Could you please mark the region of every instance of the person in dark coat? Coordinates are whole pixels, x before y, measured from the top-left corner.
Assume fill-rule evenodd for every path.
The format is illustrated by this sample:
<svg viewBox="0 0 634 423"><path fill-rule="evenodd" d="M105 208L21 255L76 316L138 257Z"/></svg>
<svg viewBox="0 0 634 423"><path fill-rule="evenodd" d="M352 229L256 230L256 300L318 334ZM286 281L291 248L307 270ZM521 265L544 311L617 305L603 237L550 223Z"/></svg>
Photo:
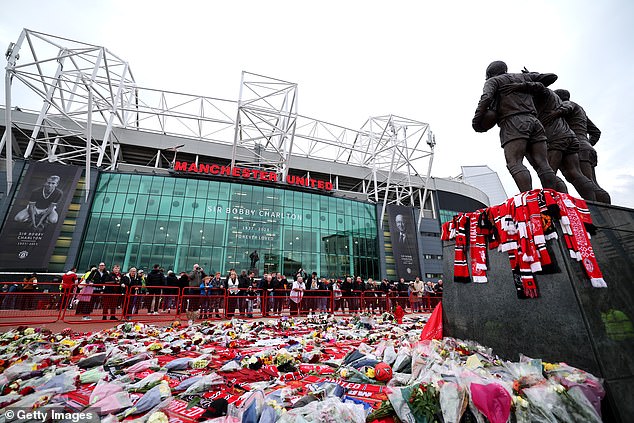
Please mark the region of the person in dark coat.
<svg viewBox="0 0 634 423"><path fill-rule="evenodd" d="M178 298L179 290L179 279L173 271L169 269L165 278L165 286L163 294L164 294L165 298L163 302L163 311L167 311L168 313L173 309L174 309Z"/></svg>
<svg viewBox="0 0 634 423"><path fill-rule="evenodd" d="M128 295L128 304L127 309L125 314L128 315L133 314L137 314L141 303L141 298L137 295L141 295L141 291L143 283L142 276L138 274L136 267L131 267L128 273L122 277L123 283L127 289Z"/></svg>
<svg viewBox="0 0 634 423"><path fill-rule="evenodd" d="M147 305L148 309L148 313L154 314L158 314L158 312L162 287L165 286L165 277L163 273L160 269L160 265L155 264L150 272L146 278L146 288L147 286L149 296Z"/></svg>

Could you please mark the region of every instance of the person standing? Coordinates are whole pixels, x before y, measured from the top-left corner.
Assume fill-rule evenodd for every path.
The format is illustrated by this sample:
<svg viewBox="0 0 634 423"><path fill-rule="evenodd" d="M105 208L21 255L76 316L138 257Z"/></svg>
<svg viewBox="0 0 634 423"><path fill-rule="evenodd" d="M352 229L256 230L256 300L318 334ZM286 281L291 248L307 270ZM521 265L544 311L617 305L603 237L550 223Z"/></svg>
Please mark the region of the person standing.
<svg viewBox="0 0 634 423"><path fill-rule="evenodd" d="M160 304L160 298L162 289L165 285L165 277L163 273L160 269L160 264L155 264L152 269L149 273L146 278L146 285L149 295L147 307L148 307L148 313L151 314L158 315L158 312Z"/></svg>
<svg viewBox="0 0 634 423"><path fill-rule="evenodd" d="M379 307L379 299L378 301L379 293L379 289L378 285L372 278L368 278L365 285L365 290L363 295L364 299L364 307L372 313L378 311Z"/></svg>
<svg viewBox="0 0 634 423"><path fill-rule="evenodd" d="M216 318L220 318L219 309L222 307L224 310L224 303L221 307L221 302L223 302L224 296L224 286L222 281L220 272L216 272L214 276L210 281L211 293L209 315L214 312Z"/></svg>
<svg viewBox="0 0 634 423"><path fill-rule="evenodd" d="M443 292L443 283L442 279L439 279L437 283L435 284L433 288L436 295L438 296L442 296Z"/></svg>
<svg viewBox="0 0 634 423"><path fill-rule="evenodd" d="M349 312L352 312L352 291L353 287L352 278L348 276L344 280L341 285L342 299L341 303L342 309L345 313L347 307Z"/></svg>
<svg viewBox="0 0 634 423"><path fill-rule="evenodd" d="M273 307L272 311L275 316L280 316L282 312L282 306L284 298L284 290L286 282L281 273L277 273L275 277L271 280L271 284L268 289L268 294L271 299L273 303Z"/></svg>
<svg viewBox="0 0 634 423"><path fill-rule="evenodd" d="M183 295L187 295L188 291L189 281L189 277L187 272L181 271L178 280L178 291L179 296ZM177 314L183 313L183 311L188 309L187 306L189 299L184 299L181 297L178 305L178 309Z"/></svg>
<svg viewBox="0 0 634 423"><path fill-rule="evenodd" d="M76 310L76 315L82 315L82 320L91 320L90 315L93 309L93 295L94 289L92 279L93 281L93 276L97 271L97 267L93 266L87 273L83 275L77 289L78 290L77 297L78 302Z"/></svg>
<svg viewBox="0 0 634 423"><path fill-rule="evenodd" d="M423 300L424 284L421 280L420 277L416 277L414 281L411 286L411 291L412 295L410 297L410 302L412 306L412 312L421 312L421 303Z"/></svg>
<svg viewBox="0 0 634 423"><path fill-rule="evenodd" d="M251 286L247 289L245 301L246 301L246 312L248 318L252 318L254 309L256 306L258 295L258 282L254 278L250 278ZM266 316L266 313L263 313L263 316ZM270 278L270 274L266 276Z"/></svg>
<svg viewBox="0 0 634 423"><path fill-rule="evenodd" d="M75 289L79 279L76 271L77 271L76 267L72 267L70 270L65 273L62 277L62 299L63 309L67 309L70 307L73 295Z"/></svg>
<svg viewBox="0 0 634 423"><path fill-rule="evenodd" d="M34 308L35 292L37 289L38 280L37 282L37 275L34 271L30 276L23 279L24 283L22 289L23 294L20 308L23 310L31 310Z"/></svg>
<svg viewBox="0 0 634 423"><path fill-rule="evenodd" d="M352 294L351 303L351 312L356 312L361 311L362 307L361 301L365 288L365 284L362 279L361 276L357 276L352 284L352 289L351 296Z"/></svg>
<svg viewBox="0 0 634 423"><path fill-rule="evenodd" d="M390 283L388 279L384 278L381 282L379 286L380 295L383 299L384 297L383 303L379 306L384 310L390 310L389 295L391 287Z"/></svg>
<svg viewBox="0 0 634 423"><path fill-rule="evenodd" d="M307 312L313 311L314 312L318 310L318 305L319 299L317 298L321 295L319 292L319 280L316 272L313 272L308 280L306 291L304 294L305 297L303 301L303 309Z"/></svg>
<svg viewBox="0 0 634 423"><path fill-rule="evenodd" d="M98 266L96 271L91 273L87 280L93 287L93 291L90 302L91 302L90 310L99 309L97 308L102 307L103 299L102 293L106 287L105 285L111 281L111 277L110 273L106 268L105 263L101 262Z"/></svg>
<svg viewBox="0 0 634 423"><path fill-rule="evenodd" d="M211 292L211 284L212 276L205 276L199 287L200 289L200 314L202 319L207 319L210 314L210 298Z"/></svg>
<svg viewBox="0 0 634 423"><path fill-rule="evenodd" d="M302 277L299 275L293 283L290 294L290 313L292 317L294 310L299 317L300 312L302 299L306 286Z"/></svg>
<svg viewBox="0 0 634 423"><path fill-rule="evenodd" d="M342 300L342 296L341 281L339 280L335 280L332 285L333 297L333 313L336 311L344 311L343 309Z"/></svg>
<svg viewBox="0 0 634 423"><path fill-rule="evenodd" d="M408 284L406 283L404 278L400 278L398 282L396 288L397 302L404 310L405 308L408 295Z"/></svg>
<svg viewBox="0 0 634 423"><path fill-rule="evenodd" d="M246 314L247 300L247 291L250 285L249 277L246 270L242 270L240 275L238 277L238 285L239 291L238 308L241 315Z"/></svg>
<svg viewBox="0 0 634 423"><path fill-rule="evenodd" d="M198 294L200 285L206 275L204 271L198 264L194 264L192 272L189 273L189 289L186 295L190 295L189 300L189 306L188 311L194 311L199 309L199 298Z"/></svg>
<svg viewBox="0 0 634 423"><path fill-rule="evenodd" d="M121 297L125 290L125 285L122 280L123 275L121 274L119 265L113 265L112 271L107 278L107 281L103 288L102 313L102 320L106 320L108 315L110 315L110 320L117 320L116 316L117 309L121 302Z"/></svg>
<svg viewBox="0 0 634 423"><path fill-rule="evenodd" d="M328 288L328 283L327 279L322 277L318 283L318 290L317 307L318 311L323 312L328 312L329 308L328 304L330 300L330 292Z"/></svg>
<svg viewBox="0 0 634 423"><path fill-rule="evenodd" d="M274 278L272 274L265 273L258 284L255 285L258 289L261 300L261 311L263 316L267 316L269 312L273 313L274 306L273 289L277 282ZM250 280L253 285L253 283L255 274L252 271L250 274Z"/></svg>
<svg viewBox="0 0 634 423"><path fill-rule="evenodd" d="M178 288L179 284L179 280L174 271L170 269L167 273L165 280L164 296L163 307L163 311L167 311L167 313L170 313L171 309L175 308L178 297L179 290Z"/></svg>
<svg viewBox="0 0 634 423"><path fill-rule="evenodd" d="M137 314L140 307L141 299L140 299L142 284L142 277L138 273L136 267L131 267L126 275L122 276L122 281L127 289L126 308L125 315L127 316L131 314Z"/></svg>
<svg viewBox="0 0 634 423"><path fill-rule="evenodd" d="M232 269L229 274L225 282L225 289L227 293L227 317L233 317L235 313L235 310L238 306L238 298L240 293L239 286L239 282L237 273Z"/></svg>

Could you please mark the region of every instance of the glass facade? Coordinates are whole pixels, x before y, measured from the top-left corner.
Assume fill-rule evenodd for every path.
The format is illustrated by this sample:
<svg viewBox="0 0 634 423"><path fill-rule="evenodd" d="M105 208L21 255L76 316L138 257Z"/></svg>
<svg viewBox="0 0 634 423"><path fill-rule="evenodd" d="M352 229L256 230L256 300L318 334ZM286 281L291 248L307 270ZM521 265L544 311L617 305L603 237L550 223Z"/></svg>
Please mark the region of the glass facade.
<svg viewBox="0 0 634 423"><path fill-rule="evenodd" d="M191 271L194 264L200 264L208 274L217 271L225 274L231 267L237 270L250 269L250 253L257 249L260 260L256 266L260 272L281 272L292 276L300 267L324 277L351 275L380 278L376 210L375 205L306 192L228 182L149 175L102 173L94 198L78 264L81 270L103 260L107 265L120 264L124 270L133 265L146 269L156 263L175 271Z"/></svg>

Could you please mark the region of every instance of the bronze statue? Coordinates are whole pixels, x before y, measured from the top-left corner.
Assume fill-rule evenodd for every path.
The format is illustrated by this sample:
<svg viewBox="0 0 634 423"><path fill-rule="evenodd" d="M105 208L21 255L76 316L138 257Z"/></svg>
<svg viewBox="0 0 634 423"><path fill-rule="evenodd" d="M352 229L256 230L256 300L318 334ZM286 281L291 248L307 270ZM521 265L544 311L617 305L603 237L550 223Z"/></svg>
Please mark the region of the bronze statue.
<svg viewBox="0 0 634 423"><path fill-rule="evenodd" d="M566 180L572 184L583 199L596 201L595 186L594 182L582 173L579 162L579 143L575 134L570 128L567 122L559 115L564 108L558 95L548 88L544 87L534 90L534 98L539 120L543 124L548 141L548 161L554 171L561 170ZM563 190L558 187L558 191L568 192L564 185Z"/></svg>
<svg viewBox="0 0 634 423"><path fill-rule="evenodd" d="M526 83L539 83L545 85L551 85L558 77L554 74L543 74L530 72L517 74L513 73L507 73L507 65L501 61L494 61L486 69L486 82L472 122L472 126L476 132L486 132L489 128L487 124L487 118L494 110L497 123L500 128L500 138L508 169L521 193L532 189L532 180L529 170L523 165L524 156L535 170L541 182L543 188L549 188L556 189L557 179L555 173L549 164L546 139L543 126L537 118L537 113L531 94L520 90L507 89L503 88L509 84Z"/></svg>
<svg viewBox="0 0 634 423"><path fill-rule="evenodd" d="M611 204L611 198L608 192L600 187L596 179L595 169L597 165L597 153L593 146L598 142L601 132L587 116L583 108L576 103L570 100L570 92L564 89L553 90L560 98L563 102L563 106L561 109L562 115L576 136L579 143L579 155L580 168L583 174L594 182L596 200L604 203Z"/></svg>

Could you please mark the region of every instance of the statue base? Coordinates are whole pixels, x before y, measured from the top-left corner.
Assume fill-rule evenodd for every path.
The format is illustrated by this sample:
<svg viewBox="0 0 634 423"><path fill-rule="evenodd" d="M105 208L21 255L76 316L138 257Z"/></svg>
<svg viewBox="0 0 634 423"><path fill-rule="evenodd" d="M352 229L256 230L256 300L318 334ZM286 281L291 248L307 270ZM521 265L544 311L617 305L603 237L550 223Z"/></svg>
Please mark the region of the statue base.
<svg viewBox="0 0 634 423"><path fill-rule="evenodd" d="M444 242L444 274L446 278L443 296L443 324L445 335L461 339L471 339L492 348L494 353L505 359L517 360L519 353L550 362L565 362L604 379L606 394L602 404L604 421L627 422L634 414L634 345L634 283L634 210L620 207L588 202L593 220L598 229L591 242L607 288L593 288L579 262L571 260L560 233L559 240L548 241L553 257L560 269L560 273L535 275L540 297L533 299L517 299L508 254L489 250L488 283L453 283L454 242Z"/></svg>

